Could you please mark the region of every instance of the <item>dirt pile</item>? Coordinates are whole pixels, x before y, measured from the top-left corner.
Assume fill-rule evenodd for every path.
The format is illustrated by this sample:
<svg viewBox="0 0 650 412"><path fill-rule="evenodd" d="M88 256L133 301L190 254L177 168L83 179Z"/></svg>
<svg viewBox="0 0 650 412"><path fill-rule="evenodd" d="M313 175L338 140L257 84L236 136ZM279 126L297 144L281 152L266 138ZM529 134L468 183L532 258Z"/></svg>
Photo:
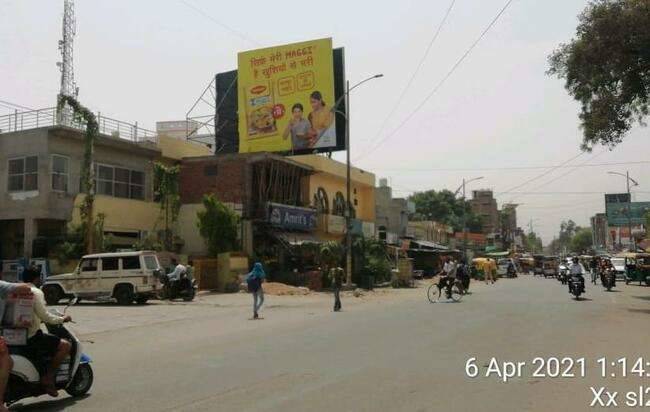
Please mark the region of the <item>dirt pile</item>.
<svg viewBox="0 0 650 412"><path fill-rule="evenodd" d="M265 282L263 285L264 293L266 294L279 296L290 295L306 295L310 294L310 289L303 287L296 287L276 282Z"/></svg>

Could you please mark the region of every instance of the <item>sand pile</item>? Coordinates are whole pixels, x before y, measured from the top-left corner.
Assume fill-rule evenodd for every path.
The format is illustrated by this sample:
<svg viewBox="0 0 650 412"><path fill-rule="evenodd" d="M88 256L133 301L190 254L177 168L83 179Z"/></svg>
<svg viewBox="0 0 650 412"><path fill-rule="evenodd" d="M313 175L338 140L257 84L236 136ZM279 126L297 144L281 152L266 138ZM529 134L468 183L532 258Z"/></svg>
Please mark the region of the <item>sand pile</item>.
<svg viewBox="0 0 650 412"><path fill-rule="evenodd" d="M305 287L296 287L276 282L265 282L263 285L264 292L265 294L281 296L286 295L308 295L311 291Z"/></svg>

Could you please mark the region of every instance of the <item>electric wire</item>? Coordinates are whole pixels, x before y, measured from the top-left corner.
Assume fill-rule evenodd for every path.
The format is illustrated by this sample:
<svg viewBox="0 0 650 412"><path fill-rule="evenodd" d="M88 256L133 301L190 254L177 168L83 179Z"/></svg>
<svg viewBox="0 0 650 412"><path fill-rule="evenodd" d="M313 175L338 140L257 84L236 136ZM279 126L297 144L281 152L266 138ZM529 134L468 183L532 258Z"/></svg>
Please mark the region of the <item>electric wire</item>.
<svg viewBox="0 0 650 412"><path fill-rule="evenodd" d="M443 78L425 98L406 117L395 129L383 138L378 141L375 145L353 160L357 161L371 154L376 150L384 143L393 136L413 118L424 106L442 87L446 82L454 73L487 34L505 12L514 0L508 0L495 17L491 21L488 26L484 29L480 35L457 61Z"/></svg>

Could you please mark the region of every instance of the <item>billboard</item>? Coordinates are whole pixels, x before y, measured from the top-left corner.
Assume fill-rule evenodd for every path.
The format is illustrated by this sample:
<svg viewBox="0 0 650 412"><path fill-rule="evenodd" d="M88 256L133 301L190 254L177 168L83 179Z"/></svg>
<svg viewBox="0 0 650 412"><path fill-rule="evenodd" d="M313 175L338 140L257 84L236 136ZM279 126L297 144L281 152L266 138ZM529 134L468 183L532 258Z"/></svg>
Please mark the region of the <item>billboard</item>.
<svg viewBox="0 0 650 412"><path fill-rule="evenodd" d="M273 226L287 230L293 230L312 231L316 229L317 225L317 219L316 210L291 206L269 202L267 210L267 220Z"/></svg>
<svg viewBox="0 0 650 412"><path fill-rule="evenodd" d="M264 151L275 152L311 152L326 149L331 150L337 147L337 136L336 117L331 108L336 100L332 40L328 38L254 50L239 53L237 77L239 153L244 153Z"/></svg>
<svg viewBox="0 0 650 412"><path fill-rule="evenodd" d="M645 215L650 211L650 202L633 202L621 203L617 202L615 203L607 203L606 205L607 221L609 226L628 226L629 224L636 225L644 225L646 221Z"/></svg>

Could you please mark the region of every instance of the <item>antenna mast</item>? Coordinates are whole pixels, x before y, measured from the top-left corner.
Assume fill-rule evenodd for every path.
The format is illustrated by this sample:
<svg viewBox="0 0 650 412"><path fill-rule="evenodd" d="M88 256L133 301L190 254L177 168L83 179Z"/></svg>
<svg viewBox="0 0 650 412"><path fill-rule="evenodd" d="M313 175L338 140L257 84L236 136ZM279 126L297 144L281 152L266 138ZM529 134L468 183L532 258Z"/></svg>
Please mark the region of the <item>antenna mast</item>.
<svg viewBox="0 0 650 412"><path fill-rule="evenodd" d="M59 49L61 52L62 60L58 65L61 71L61 85L60 94L65 96L76 97L78 93L74 79L73 50L74 37L76 34L76 23L74 9L74 0L64 0L64 10L62 30L62 40L59 41Z"/></svg>

